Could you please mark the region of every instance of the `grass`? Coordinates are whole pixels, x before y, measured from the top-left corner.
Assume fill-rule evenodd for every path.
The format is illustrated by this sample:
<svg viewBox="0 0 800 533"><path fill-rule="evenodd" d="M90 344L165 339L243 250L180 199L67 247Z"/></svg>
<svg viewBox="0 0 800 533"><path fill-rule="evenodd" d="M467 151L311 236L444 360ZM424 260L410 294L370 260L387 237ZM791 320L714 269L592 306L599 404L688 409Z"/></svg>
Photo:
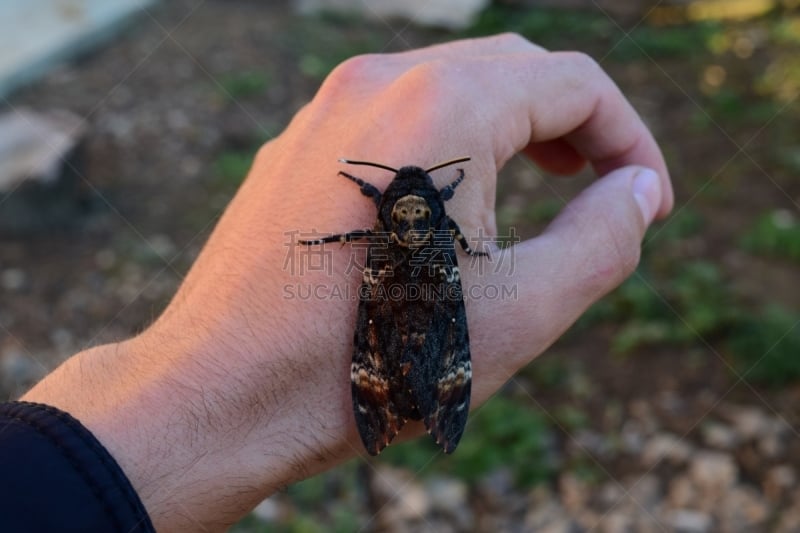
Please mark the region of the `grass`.
<svg viewBox="0 0 800 533"><path fill-rule="evenodd" d="M221 90L226 98L233 100L243 99L248 97L260 95L266 92L272 82L272 78L269 73L259 70L244 70L246 71L232 73L222 76L219 81Z"/></svg>
<svg viewBox="0 0 800 533"><path fill-rule="evenodd" d="M742 317L727 344L739 375L748 382L776 386L786 385L800 379L800 315L771 305L762 314Z"/></svg>
<svg viewBox="0 0 800 533"><path fill-rule="evenodd" d="M703 261L693 261L682 265L661 279L641 270L607 298L597 303L583 319L591 324L610 323L619 325L611 343L613 352L619 355L632 356L651 347L669 347L687 349L698 344L709 343L715 350L728 355L738 375L742 375L748 382L772 386L782 386L800 380L800 314L774 305L754 306L738 299L730 289L730 283L715 264Z"/></svg>
<svg viewBox="0 0 800 533"><path fill-rule="evenodd" d="M585 42L591 40L605 40L619 32L608 18L596 13L541 8L535 9L496 5L492 5L483 11L465 33L470 37L508 32L518 33L532 41L545 46L549 46L558 42L571 41Z"/></svg>
<svg viewBox="0 0 800 533"><path fill-rule="evenodd" d="M729 296L719 270L714 264L705 262L693 262L678 266L677 270L668 274L665 281L660 281L641 268L606 299L602 300L591 309L586 319L593 322L612 322L620 325L612 341L612 350L619 354L628 354L639 348L655 345L685 345L700 336L710 335L725 328L729 322L726 310Z"/></svg>
<svg viewBox="0 0 800 533"><path fill-rule="evenodd" d="M248 173L253 161L255 149L251 150L228 150L220 153L213 165L215 174L215 178L213 184L215 188L231 192L237 189Z"/></svg>
<svg viewBox="0 0 800 533"><path fill-rule="evenodd" d="M623 39L619 43L612 51L610 57L615 61L623 63L641 59L664 59L675 58L692 59L698 56L698 50L703 50L707 47L709 42L719 30L719 25L710 23L698 23L673 27L655 27L644 25L638 26Z"/></svg>
<svg viewBox="0 0 800 533"><path fill-rule="evenodd" d="M800 222L795 214L788 210L776 210L759 216L754 225L741 239L741 245L745 250L760 255L796 262L800 262Z"/></svg>
<svg viewBox="0 0 800 533"><path fill-rule="evenodd" d="M598 42L609 49L611 60L622 62L644 59L685 58L696 58L698 50L705 50L709 42L719 30L719 25L712 23L700 23L675 27L652 27L641 24L628 34L605 14L596 10L571 10L548 8L533 9L499 5L492 5L482 12L464 35L470 37L508 32L518 33L536 43L549 48L559 48L568 47L573 49L598 48Z"/></svg>
<svg viewBox="0 0 800 533"><path fill-rule="evenodd" d="M664 223L649 228L643 240L645 244L644 249L645 253L655 250L659 250L663 246L685 240L701 233L705 225L705 221L702 215L696 210L689 207L684 207L678 210Z"/></svg>

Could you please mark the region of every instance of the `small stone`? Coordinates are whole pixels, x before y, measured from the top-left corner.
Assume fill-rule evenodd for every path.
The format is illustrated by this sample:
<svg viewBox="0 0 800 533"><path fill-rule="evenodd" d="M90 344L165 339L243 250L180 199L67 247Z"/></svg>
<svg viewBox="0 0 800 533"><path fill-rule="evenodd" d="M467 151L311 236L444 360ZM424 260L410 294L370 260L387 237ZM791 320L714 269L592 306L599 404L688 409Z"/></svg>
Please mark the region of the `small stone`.
<svg viewBox="0 0 800 533"><path fill-rule="evenodd" d="M608 457L613 451L608 437L598 432L588 429L578 429L570 440L571 444L576 447L579 452L588 453L593 456L598 457Z"/></svg>
<svg viewBox="0 0 800 533"><path fill-rule="evenodd" d="M578 531L593 531L601 522L603 514L595 511L590 507L586 507L575 511L571 513L578 527L575 529Z"/></svg>
<svg viewBox="0 0 800 533"><path fill-rule="evenodd" d="M645 445L641 458L642 464L647 467L653 467L663 460L669 461L671 463L677 465L685 463L691 454L693 448L682 439L673 434L667 433L658 433L649 439Z"/></svg>
<svg viewBox="0 0 800 533"><path fill-rule="evenodd" d="M545 525L540 528L536 528L535 531L542 533L573 533L578 529L575 523L571 520L567 518L558 518L551 522Z"/></svg>
<svg viewBox="0 0 800 533"><path fill-rule="evenodd" d="M761 455L769 459L774 459L780 457L785 451L785 445L783 440L778 433L768 433L758 440L757 446Z"/></svg>
<svg viewBox="0 0 800 533"><path fill-rule="evenodd" d="M776 528L774 529L775 533L797 533L800 529L800 492L796 492L796 496L791 506L780 513Z"/></svg>
<svg viewBox="0 0 800 533"><path fill-rule="evenodd" d="M771 426L769 418L762 410L752 407L728 405L720 410L728 420L730 420L739 436L742 440L752 440L761 437L771 430Z"/></svg>
<svg viewBox="0 0 800 533"><path fill-rule="evenodd" d="M50 339L57 349L61 352L73 351L72 350L74 343L74 336L70 330L63 328L55 328L50 333Z"/></svg>
<svg viewBox="0 0 800 533"><path fill-rule="evenodd" d="M680 475L671 480L668 491L668 500L671 506L675 508L680 508L687 507L693 503L697 497L697 492L691 480L685 475Z"/></svg>
<svg viewBox="0 0 800 533"><path fill-rule="evenodd" d="M662 533L666 530L662 520L650 513L643 513L637 513L633 518L633 525L630 531L637 533Z"/></svg>
<svg viewBox="0 0 800 533"><path fill-rule="evenodd" d="M685 399L679 395L674 391L664 391L659 395L658 400L659 405L662 409L675 415L679 414L685 411L686 405Z"/></svg>
<svg viewBox="0 0 800 533"><path fill-rule="evenodd" d="M633 455L639 455L644 447L645 439L641 425L637 420L628 420L622 425L621 433L622 449L627 453Z"/></svg>
<svg viewBox="0 0 800 533"><path fill-rule="evenodd" d="M539 486L531 491L523 523L525 530L536 531L551 531L555 532L560 531L569 532L569 524L565 519L565 513L563 508L549 489L544 486Z"/></svg>
<svg viewBox="0 0 800 533"><path fill-rule="evenodd" d="M112 269L116 265L117 259L116 253L110 249L102 249L96 253L94 258L96 266L99 268L106 271Z"/></svg>
<svg viewBox="0 0 800 533"><path fill-rule="evenodd" d="M0 274L0 285L6 290L15 292L23 289L27 283L27 275L22 269L14 268L10 268L3 270Z"/></svg>
<svg viewBox="0 0 800 533"><path fill-rule="evenodd" d="M626 533L630 531L633 523L632 517L629 512L621 510L614 510L603 517L599 525L599 530L603 533Z"/></svg>
<svg viewBox="0 0 800 533"><path fill-rule="evenodd" d="M151 248L152 252L164 260L169 261L174 253L175 251L175 246L169 236L162 234L157 234L150 237L147 241L148 246Z"/></svg>
<svg viewBox="0 0 800 533"><path fill-rule="evenodd" d="M431 506L428 494L420 484L414 480L409 472L404 470L381 465L383 466L378 467L373 478L372 489L383 500L392 502L390 506L384 506L383 510L386 514L383 518L389 522L417 520L424 517L429 511Z"/></svg>
<svg viewBox="0 0 800 533"><path fill-rule="evenodd" d="M720 530L743 533L756 530L763 530L762 527L770 516L770 509L758 492L753 487L741 485L726 491L721 503L717 508Z"/></svg>
<svg viewBox="0 0 800 533"><path fill-rule="evenodd" d="M763 484L764 493L769 500L777 501L781 499L784 495L796 485L797 481L797 476L794 468L789 465L778 465L769 469L765 476Z"/></svg>
<svg viewBox="0 0 800 533"><path fill-rule="evenodd" d="M514 491L514 477L512 471L506 468L499 468L492 471L481 480L479 487L482 494L490 499L494 503L503 501L506 497Z"/></svg>
<svg viewBox="0 0 800 533"><path fill-rule="evenodd" d="M619 504L621 500L627 496L627 493L620 483L615 481L609 481L604 483L599 492L599 500L604 509L609 509L613 508Z"/></svg>
<svg viewBox="0 0 800 533"><path fill-rule="evenodd" d="M711 530L712 524L712 517L705 513L698 511L686 509L678 509L668 513L668 523L679 533L704 533Z"/></svg>
<svg viewBox="0 0 800 533"><path fill-rule="evenodd" d="M445 478L435 478L427 482L425 487L427 492L431 509L438 512L447 517L449 521L455 522L459 530L467 530L474 521L474 517L471 509L468 504L468 487L464 482L457 479Z"/></svg>
<svg viewBox="0 0 800 533"><path fill-rule="evenodd" d="M646 474L642 476L634 476L626 479L624 483L628 491L628 498L639 508L643 507L649 509L655 506L662 498L661 484L659 478L652 474Z"/></svg>
<svg viewBox="0 0 800 533"><path fill-rule="evenodd" d="M702 433L705 444L713 448L724 450L733 450L738 444L739 440L736 431L727 425L715 422L710 422L702 427Z"/></svg>
<svg viewBox="0 0 800 533"><path fill-rule="evenodd" d="M564 473L559 478L559 491L562 505L571 513L584 508L589 496L587 485L571 473Z"/></svg>
<svg viewBox="0 0 800 533"><path fill-rule="evenodd" d="M643 399L634 399L629 403L628 407L631 417L638 421L642 428L642 432L646 435L651 435L657 431L658 427L658 421L652 407L649 402Z"/></svg>
<svg viewBox="0 0 800 533"><path fill-rule="evenodd" d="M732 486L738 478L738 468L733 458L729 455L725 453L712 451L699 451L692 460L689 469L689 475L692 481L700 488L705 490L722 491Z"/></svg>

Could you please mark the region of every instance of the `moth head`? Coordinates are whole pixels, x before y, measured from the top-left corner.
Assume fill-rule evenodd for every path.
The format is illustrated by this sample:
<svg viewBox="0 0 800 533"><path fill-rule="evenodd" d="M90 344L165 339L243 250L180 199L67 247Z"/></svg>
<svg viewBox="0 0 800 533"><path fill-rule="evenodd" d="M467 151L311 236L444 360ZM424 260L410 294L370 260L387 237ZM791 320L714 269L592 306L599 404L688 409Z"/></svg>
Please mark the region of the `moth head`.
<svg viewBox="0 0 800 533"><path fill-rule="evenodd" d="M431 223L431 209L426 200L422 197L415 195L407 195L398 199L393 206L391 214L392 222L392 238L402 246L412 247L419 246L428 241L432 232Z"/></svg>

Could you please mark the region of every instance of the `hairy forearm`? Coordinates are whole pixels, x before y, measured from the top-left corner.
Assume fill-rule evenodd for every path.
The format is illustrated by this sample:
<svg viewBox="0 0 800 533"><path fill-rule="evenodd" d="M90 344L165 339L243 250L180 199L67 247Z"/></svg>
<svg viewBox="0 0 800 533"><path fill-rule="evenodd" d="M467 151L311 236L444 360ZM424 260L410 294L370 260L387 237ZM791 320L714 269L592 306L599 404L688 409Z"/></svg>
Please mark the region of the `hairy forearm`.
<svg viewBox="0 0 800 533"><path fill-rule="evenodd" d="M202 352L211 346L198 346L193 337L167 339L147 333L128 341L89 349L74 356L28 393L23 400L50 404L70 413L90 429L116 459L142 499L158 531L184 531L202 527L214 529L231 525L272 491L330 466L346 452L347 428L342 416L349 410L339 407L326 413L312 413L312 406L331 406L332 402L319 387L316 391L320 399L299 394L301 388L290 382L302 377L268 358L236 357L237 365L224 365L224 357L234 357L235 346L214 345L220 356L213 362Z"/></svg>

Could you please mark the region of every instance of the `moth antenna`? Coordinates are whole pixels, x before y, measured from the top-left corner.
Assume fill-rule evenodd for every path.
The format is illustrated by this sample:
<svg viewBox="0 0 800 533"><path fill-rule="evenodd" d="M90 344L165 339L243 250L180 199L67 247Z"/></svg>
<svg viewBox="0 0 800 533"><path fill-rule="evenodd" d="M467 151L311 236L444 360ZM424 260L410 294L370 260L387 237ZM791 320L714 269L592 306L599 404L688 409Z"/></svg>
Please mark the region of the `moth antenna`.
<svg viewBox="0 0 800 533"><path fill-rule="evenodd" d="M398 172L398 170L383 164L372 162L366 161L352 160L341 158L338 161L343 163L355 165L360 165L371 166L387 170L396 173Z"/></svg>
<svg viewBox="0 0 800 533"><path fill-rule="evenodd" d="M468 155L467 157L462 157L447 161L436 165L425 170L429 173L435 170L454 164L467 161L471 159Z"/></svg>

